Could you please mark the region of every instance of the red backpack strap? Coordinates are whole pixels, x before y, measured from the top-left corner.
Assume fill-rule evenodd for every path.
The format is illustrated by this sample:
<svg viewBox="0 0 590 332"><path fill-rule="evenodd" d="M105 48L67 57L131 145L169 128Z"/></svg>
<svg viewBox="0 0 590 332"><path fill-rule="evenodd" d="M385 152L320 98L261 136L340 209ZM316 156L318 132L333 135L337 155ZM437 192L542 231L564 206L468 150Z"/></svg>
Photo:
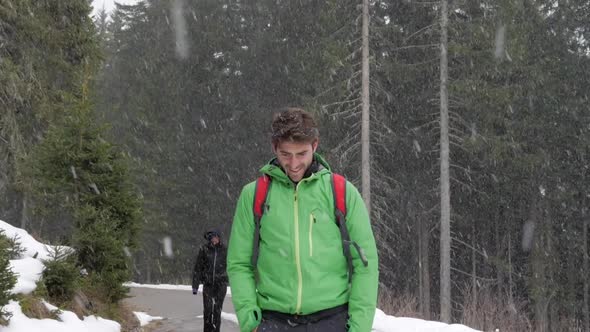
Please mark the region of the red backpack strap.
<svg viewBox="0 0 590 332"><path fill-rule="evenodd" d="M253 202L253 210L255 225L253 244L252 256L251 261L253 267L256 267L258 258L259 251L260 231L260 221L264 212L266 200L271 182L271 178L267 175L263 173L256 181L255 194Z"/></svg>
<svg viewBox="0 0 590 332"><path fill-rule="evenodd" d="M341 175L332 172L332 186L333 192L336 222L341 234L343 253L347 261L348 269L349 283L351 282L353 273L353 267L352 258L350 250L350 245L351 243L349 234L346 225L346 179Z"/></svg>
<svg viewBox="0 0 590 332"><path fill-rule="evenodd" d="M341 174L332 173L332 181L334 200L335 207L335 211L341 214L341 218L345 219L347 211L346 210L346 180Z"/></svg>

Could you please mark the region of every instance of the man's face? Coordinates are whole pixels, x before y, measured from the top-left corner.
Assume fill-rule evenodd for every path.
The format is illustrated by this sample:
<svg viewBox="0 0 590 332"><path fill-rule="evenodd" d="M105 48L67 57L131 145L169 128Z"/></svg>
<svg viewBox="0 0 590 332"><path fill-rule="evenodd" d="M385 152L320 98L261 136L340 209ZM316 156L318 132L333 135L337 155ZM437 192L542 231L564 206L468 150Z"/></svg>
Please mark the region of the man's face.
<svg viewBox="0 0 590 332"><path fill-rule="evenodd" d="M292 181L299 182L303 177L313 160L313 155L317 148L318 143L317 139L311 143L285 142L278 143L273 146L273 150L280 164Z"/></svg>
<svg viewBox="0 0 590 332"><path fill-rule="evenodd" d="M218 236L214 236L211 238L211 242L213 245L217 245L219 242L219 238Z"/></svg>

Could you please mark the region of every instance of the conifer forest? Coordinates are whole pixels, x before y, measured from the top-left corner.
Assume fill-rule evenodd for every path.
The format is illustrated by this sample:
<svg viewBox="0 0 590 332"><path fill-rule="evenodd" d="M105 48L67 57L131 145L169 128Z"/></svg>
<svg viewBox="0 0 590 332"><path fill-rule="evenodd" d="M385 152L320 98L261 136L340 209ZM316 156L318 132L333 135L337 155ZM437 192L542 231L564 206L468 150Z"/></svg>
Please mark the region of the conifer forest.
<svg viewBox="0 0 590 332"><path fill-rule="evenodd" d="M368 204L380 259L379 307L389 314L462 323L485 331L504 321L504 331L590 331L589 225L590 217L590 0L140 0L133 4L117 4L112 12L94 8L90 0L0 0L0 218L51 244L74 245L83 264L115 273L112 280L151 283L189 284L195 256L207 229L219 228L227 242L237 199L243 185L256 179L259 169L273 157L270 142L271 114L286 106L299 106L315 114L320 126L319 152L332 168L360 188Z"/></svg>

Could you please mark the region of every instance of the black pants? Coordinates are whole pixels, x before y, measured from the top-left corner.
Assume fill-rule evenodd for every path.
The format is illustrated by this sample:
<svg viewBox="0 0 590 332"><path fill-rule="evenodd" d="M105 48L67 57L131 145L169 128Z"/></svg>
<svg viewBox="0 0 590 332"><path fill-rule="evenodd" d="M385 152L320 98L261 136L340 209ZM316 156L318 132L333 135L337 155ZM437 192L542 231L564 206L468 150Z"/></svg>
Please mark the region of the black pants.
<svg viewBox="0 0 590 332"><path fill-rule="evenodd" d="M227 290L227 284L213 285L203 284L204 324L204 332L219 332L221 323L221 312L224 300Z"/></svg>
<svg viewBox="0 0 590 332"><path fill-rule="evenodd" d="M258 332L276 332L280 331L299 332L347 332L348 312L347 307L343 310L339 310L336 312L327 316L322 315L322 317L318 320L312 318L310 321L303 320L291 319L282 315L278 315L263 311L263 318L261 323L258 328Z"/></svg>

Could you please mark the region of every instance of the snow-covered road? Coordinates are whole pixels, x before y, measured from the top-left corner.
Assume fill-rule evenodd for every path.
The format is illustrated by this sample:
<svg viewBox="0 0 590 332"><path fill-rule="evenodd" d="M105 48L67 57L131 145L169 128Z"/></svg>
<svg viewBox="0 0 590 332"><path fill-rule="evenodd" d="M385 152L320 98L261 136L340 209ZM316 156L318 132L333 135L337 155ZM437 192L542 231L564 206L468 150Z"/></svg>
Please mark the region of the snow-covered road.
<svg viewBox="0 0 590 332"><path fill-rule="evenodd" d="M171 332L198 331L202 330L203 322L203 317L202 294L193 295L190 290L167 289L158 289L142 287L131 287L130 292L131 298L124 300L132 306L134 311L145 312L152 316L162 316L164 319L152 322L152 326L156 327L154 331L159 332ZM233 322L235 319L233 306L231 301L231 297L228 296L224 302L222 312L222 319L221 332L239 332L237 324Z"/></svg>

